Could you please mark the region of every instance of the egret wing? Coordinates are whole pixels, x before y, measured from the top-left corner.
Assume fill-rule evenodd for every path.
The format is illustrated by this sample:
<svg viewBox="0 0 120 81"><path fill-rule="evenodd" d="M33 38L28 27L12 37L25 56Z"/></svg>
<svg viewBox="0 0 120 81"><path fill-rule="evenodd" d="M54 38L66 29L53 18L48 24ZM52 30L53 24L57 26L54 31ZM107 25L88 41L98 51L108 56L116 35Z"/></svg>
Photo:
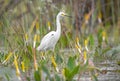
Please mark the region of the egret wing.
<svg viewBox="0 0 120 81"><path fill-rule="evenodd" d="M50 32L42 38L40 45L38 48L38 50L43 50L52 49L54 47L55 43L55 31L52 31Z"/></svg>

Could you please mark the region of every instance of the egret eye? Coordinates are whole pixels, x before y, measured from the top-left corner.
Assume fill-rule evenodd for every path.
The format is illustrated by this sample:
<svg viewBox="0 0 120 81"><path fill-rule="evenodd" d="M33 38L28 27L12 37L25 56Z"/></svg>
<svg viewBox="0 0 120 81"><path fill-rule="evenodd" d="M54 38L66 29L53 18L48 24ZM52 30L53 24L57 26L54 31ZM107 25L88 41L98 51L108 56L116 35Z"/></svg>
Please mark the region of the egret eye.
<svg viewBox="0 0 120 81"><path fill-rule="evenodd" d="M63 13L60 15L64 16L66 14Z"/></svg>

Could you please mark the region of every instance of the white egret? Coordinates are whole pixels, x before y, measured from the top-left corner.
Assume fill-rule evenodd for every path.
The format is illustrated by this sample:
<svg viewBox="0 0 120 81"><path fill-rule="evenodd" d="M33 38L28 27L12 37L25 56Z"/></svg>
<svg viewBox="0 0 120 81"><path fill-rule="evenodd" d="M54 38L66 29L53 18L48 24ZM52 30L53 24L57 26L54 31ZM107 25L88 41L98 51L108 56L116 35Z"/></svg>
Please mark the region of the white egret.
<svg viewBox="0 0 120 81"><path fill-rule="evenodd" d="M56 31L52 31L45 35L42 39L40 44L37 48L38 51L43 51L50 50L54 51L55 46L59 39L61 34L61 25L60 20L63 18L61 17L68 16L62 11L60 11L56 17L56 27L57 25Z"/></svg>

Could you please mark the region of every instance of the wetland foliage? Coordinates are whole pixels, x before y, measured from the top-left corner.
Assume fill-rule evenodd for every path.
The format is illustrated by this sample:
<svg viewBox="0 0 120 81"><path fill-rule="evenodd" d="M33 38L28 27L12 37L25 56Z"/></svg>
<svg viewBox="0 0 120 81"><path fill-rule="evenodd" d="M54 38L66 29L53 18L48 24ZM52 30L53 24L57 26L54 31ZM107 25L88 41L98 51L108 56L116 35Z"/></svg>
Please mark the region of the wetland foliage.
<svg viewBox="0 0 120 81"><path fill-rule="evenodd" d="M114 66L119 68L111 69L118 77L120 74L120 59L120 26L120 0L1 0L0 3L0 81L39 81L86 81L83 79L83 75L88 75L89 80L96 81L106 81L99 76L103 75L104 76L107 72L111 70L103 69L99 66L103 66L110 69L110 62ZM49 32L56 29L56 16L60 10L64 10L68 15L72 16L72 18L65 18L61 21L62 29L62 33L60 39L55 47L55 51L50 51L40 52L36 50L43 36ZM105 80L109 81L109 78Z"/></svg>

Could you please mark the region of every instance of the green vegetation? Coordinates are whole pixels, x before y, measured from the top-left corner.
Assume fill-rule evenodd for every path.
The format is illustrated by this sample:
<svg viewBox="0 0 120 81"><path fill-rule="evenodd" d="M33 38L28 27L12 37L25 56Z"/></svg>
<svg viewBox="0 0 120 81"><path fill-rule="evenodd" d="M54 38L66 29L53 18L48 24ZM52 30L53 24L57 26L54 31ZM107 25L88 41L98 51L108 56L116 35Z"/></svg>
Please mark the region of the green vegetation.
<svg viewBox="0 0 120 81"><path fill-rule="evenodd" d="M26 81L34 81L32 80L39 81L79 81L83 73L88 72L92 80L98 81L97 74L103 72L95 65L101 61L110 60L115 60L119 66L120 64L120 45L119 47L120 39L119 35L120 27L120 0L113 1L115 0L107 0L102 2L105 4L100 5L101 3L102 0L96 0L96 3L92 0L89 1L85 0L81 4L82 0L66 0L66 2L57 0L52 0L54 1L48 0L1 0L0 3L0 60L0 67L13 67L19 80ZM44 52L40 52L36 51L36 48L39 44L42 37L51 30L55 30L56 25L55 18L57 14L61 9L65 10L67 14L71 15L72 19L66 18L61 21L62 25L62 34L60 39L57 44L54 52L48 51ZM6 73L2 74L6 77L7 81L11 80L10 72ZM84 6L79 7L80 9L77 8L79 4ZM89 9L89 5L92 7ZM106 11L102 10L106 8ZM2 78L0 75L0 81Z"/></svg>

